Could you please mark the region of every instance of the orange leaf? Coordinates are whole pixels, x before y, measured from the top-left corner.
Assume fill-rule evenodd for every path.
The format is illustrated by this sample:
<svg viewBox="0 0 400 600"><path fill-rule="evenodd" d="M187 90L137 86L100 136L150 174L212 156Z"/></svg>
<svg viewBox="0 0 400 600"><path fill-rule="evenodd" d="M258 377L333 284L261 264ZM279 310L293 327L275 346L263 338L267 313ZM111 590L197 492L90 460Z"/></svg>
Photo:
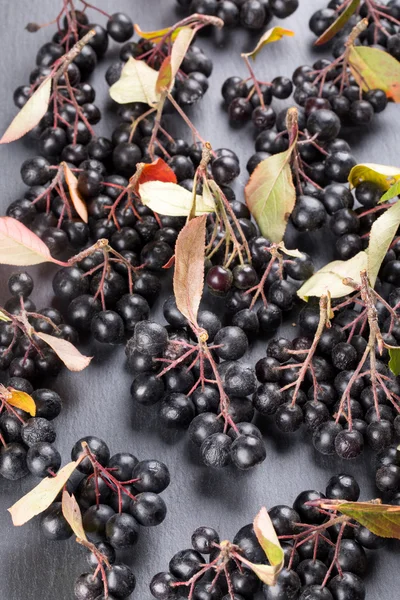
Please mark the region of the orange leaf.
<svg viewBox="0 0 400 600"><path fill-rule="evenodd" d="M85 457L83 454L82 457L76 461L71 462L66 465L59 471L55 477L48 477L44 479L34 488L30 492L24 496L8 509L12 517L13 525L20 526L24 524L35 516L41 513L49 507L55 499L60 491L66 483L71 475L78 465Z"/></svg>
<svg viewBox="0 0 400 600"><path fill-rule="evenodd" d="M74 207L83 222L88 223L88 213L86 205L80 194L78 190L78 180L65 162L63 162L62 165L63 167L65 180L67 184L71 200Z"/></svg>
<svg viewBox="0 0 400 600"><path fill-rule="evenodd" d="M28 413L32 416L36 416L36 407L35 402L32 397L28 394L24 392L10 387L7 390L11 396L6 397L7 403Z"/></svg>
<svg viewBox="0 0 400 600"><path fill-rule="evenodd" d="M197 315L203 291L204 279L204 263L206 228L206 214L189 221L181 231L178 236L175 247L175 266L173 282L174 291L177 307L180 311L193 325L197 326Z"/></svg>
<svg viewBox="0 0 400 600"><path fill-rule="evenodd" d="M49 249L39 237L20 222L10 217L0 217L0 264L20 266L29 266L39 264L46 262L52 262L64 266L68 266L67 263L54 259L51 255Z"/></svg>
<svg viewBox="0 0 400 600"><path fill-rule="evenodd" d="M167 56L162 63L159 72L156 84L156 92L160 94L165 90L170 90L173 85L173 79L171 63L171 56Z"/></svg>
<svg viewBox="0 0 400 600"><path fill-rule="evenodd" d="M10 125L0 140L0 144L10 143L20 138L33 129L40 121L47 111L50 98L52 83L51 77L47 77L40 85L15 117Z"/></svg>
<svg viewBox="0 0 400 600"><path fill-rule="evenodd" d="M51 347L57 355L69 370L76 372L82 371L84 369L90 364L92 357L88 357L81 354L77 348L73 344L66 340L41 332L37 332L36 335Z"/></svg>
<svg viewBox="0 0 400 600"><path fill-rule="evenodd" d="M73 494L70 495L66 489L64 489L62 495L62 511L63 515L73 531L79 541L83 540L88 541L83 527L82 520L82 516L80 508Z"/></svg>

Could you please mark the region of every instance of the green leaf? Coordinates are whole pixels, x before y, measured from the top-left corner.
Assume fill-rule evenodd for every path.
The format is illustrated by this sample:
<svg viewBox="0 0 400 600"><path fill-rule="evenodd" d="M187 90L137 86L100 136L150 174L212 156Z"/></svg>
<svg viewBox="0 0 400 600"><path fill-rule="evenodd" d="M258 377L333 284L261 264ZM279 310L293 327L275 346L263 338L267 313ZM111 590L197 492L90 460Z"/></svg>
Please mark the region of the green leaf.
<svg viewBox="0 0 400 600"><path fill-rule="evenodd" d="M400 539L400 506L397 506L364 502L354 502L352 503L341 503L338 508L341 513L354 519L359 523L366 527L376 535L382 537Z"/></svg>
<svg viewBox="0 0 400 600"><path fill-rule="evenodd" d="M344 26L348 22L350 18L355 12L360 4L360 0L352 0L345 9L338 17L321 35L315 42L314 45L318 46L326 43L332 39Z"/></svg>
<svg viewBox="0 0 400 600"><path fill-rule="evenodd" d="M400 348L394 348L392 347L388 349L390 358L390 360L388 364L390 370L395 376L399 376L400 374Z"/></svg>
<svg viewBox="0 0 400 600"><path fill-rule="evenodd" d="M284 554L277 535L270 517L265 507L263 507L256 516L253 522L254 531L258 541L265 553L271 565L275 566L281 564L284 558Z"/></svg>
<svg viewBox="0 0 400 600"><path fill-rule="evenodd" d="M139 195L143 204L150 207L155 212L163 215L174 216L189 216L193 202L193 194L184 188L172 182L151 181L143 184L139 185ZM215 211L215 205L210 203L210 198L204 198L200 195L196 195L196 211L195 216L198 216Z"/></svg>
<svg viewBox="0 0 400 600"><path fill-rule="evenodd" d="M359 86L365 91L378 88L384 90L388 98L392 99L396 103L400 102L400 62L388 53L382 50L374 48L362 46L351 46L348 59L350 69Z"/></svg>
<svg viewBox="0 0 400 600"><path fill-rule="evenodd" d="M254 531L258 541L265 553L270 564L266 565L252 563L240 556L240 560L254 571L259 579L268 586L275 586L278 576L284 565L284 554L275 530L267 510L264 506L256 516L253 522Z"/></svg>
<svg viewBox="0 0 400 600"><path fill-rule="evenodd" d="M142 102L154 107L159 99L159 94L156 90L157 81L159 76L158 72L147 65L144 61L135 59L131 57L124 66L119 80L111 86L109 92L112 99L119 104L124 104L132 102Z"/></svg>
<svg viewBox="0 0 400 600"><path fill-rule="evenodd" d="M326 265L318 271L307 281L300 288L297 293L300 298L307 301L310 296L320 297L329 293L332 298L340 298L354 291L352 287L342 282L346 278L352 279L356 283L361 283L360 272L367 269L368 257L366 251L362 251L347 261L336 260Z"/></svg>
<svg viewBox="0 0 400 600"><path fill-rule="evenodd" d="M393 185L392 185L380 199L379 203L383 203L388 201L392 199L400 194L400 180L399 180Z"/></svg>
<svg viewBox="0 0 400 600"><path fill-rule="evenodd" d="M357 187L362 181L367 181L375 183L385 190L387 190L400 179L400 168L391 166L369 163L355 165L351 170L348 179L351 187Z"/></svg>
<svg viewBox="0 0 400 600"><path fill-rule="evenodd" d="M258 42L256 46L251 52L247 53L242 53L241 56L251 58L255 60L256 56L263 47L268 44L280 40L284 36L294 37L294 31L277 26L275 26L264 33Z"/></svg>
<svg viewBox="0 0 400 600"><path fill-rule="evenodd" d="M272 242L277 243L281 242L285 234L287 223L295 205L296 199L296 193L292 177L290 162L292 153L297 141L297 129L291 144L288 149L284 152L273 155L262 161L253 172L245 188L245 196L247 205L258 225L262 235Z"/></svg>
<svg viewBox="0 0 400 600"><path fill-rule="evenodd" d="M368 265L367 270L370 283L372 287L374 286L383 260L392 242L400 223L400 202L396 202L379 217L373 224L371 228L368 249Z"/></svg>

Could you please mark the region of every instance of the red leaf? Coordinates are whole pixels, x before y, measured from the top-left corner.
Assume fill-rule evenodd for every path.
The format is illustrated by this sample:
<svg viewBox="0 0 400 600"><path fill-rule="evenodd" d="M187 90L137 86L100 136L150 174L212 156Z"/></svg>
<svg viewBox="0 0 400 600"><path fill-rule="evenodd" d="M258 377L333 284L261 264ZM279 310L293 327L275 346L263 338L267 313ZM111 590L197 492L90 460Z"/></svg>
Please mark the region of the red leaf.
<svg viewBox="0 0 400 600"><path fill-rule="evenodd" d="M64 266L68 266L68 264L53 258L50 253L49 249L39 237L20 222L10 217L0 217L0 264L20 266L29 266L39 264L46 262L52 262Z"/></svg>

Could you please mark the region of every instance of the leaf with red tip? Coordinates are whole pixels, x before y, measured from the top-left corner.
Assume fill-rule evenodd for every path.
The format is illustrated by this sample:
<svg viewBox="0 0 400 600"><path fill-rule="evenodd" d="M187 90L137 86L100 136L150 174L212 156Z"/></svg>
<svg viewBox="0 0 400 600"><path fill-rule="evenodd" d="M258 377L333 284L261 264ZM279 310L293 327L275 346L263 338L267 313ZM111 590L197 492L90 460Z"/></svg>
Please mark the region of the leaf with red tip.
<svg viewBox="0 0 400 600"><path fill-rule="evenodd" d="M70 495L66 489L64 489L62 495L62 513L64 517L68 523L79 541L87 541L86 534L83 527L81 510L73 494Z"/></svg>
<svg viewBox="0 0 400 600"><path fill-rule="evenodd" d="M34 400L29 394L11 387L6 389L8 393L6 399L7 403L28 413L32 416L36 416L36 405Z"/></svg>
<svg viewBox="0 0 400 600"><path fill-rule="evenodd" d="M84 369L90 364L92 357L88 357L81 354L79 350L69 341L41 332L37 332L36 335L51 347L57 355L69 370L76 372L82 371Z"/></svg>
<svg viewBox="0 0 400 600"><path fill-rule="evenodd" d="M52 77L47 77L40 85L15 117L10 125L0 140L0 144L10 143L20 138L33 129L40 121L47 111L50 98L52 83Z"/></svg>
<svg viewBox="0 0 400 600"><path fill-rule="evenodd" d="M176 175L169 165L161 158L158 158L151 163L139 163L137 166L137 171L139 176L135 179L135 174L131 179L131 181L135 180L135 192L138 186L147 182L154 181L177 183Z"/></svg>
<svg viewBox="0 0 400 600"><path fill-rule="evenodd" d="M54 259L51 255L49 249L39 237L20 222L10 217L0 217L0 264L4 264L18 266L29 266L39 264L46 262L52 262L64 266L68 264Z"/></svg>
<svg viewBox="0 0 400 600"><path fill-rule="evenodd" d="M37 486L15 503L12 507L8 509L12 517L13 524L16 526L21 526L37 515L41 513L49 507L55 499L60 491L66 483L73 472L79 464L85 457L83 454L77 461L70 462L61 469L55 477L48 477L42 480Z"/></svg>
<svg viewBox="0 0 400 600"><path fill-rule="evenodd" d="M351 72L360 87L365 91L378 88L384 90L388 98L392 99L396 104L400 102L400 62L388 53L380 49L362 46L351 46L348 60Z"/></svg>
<svg viewBox="0 0 400 600"><path fill-rule="evenodd" d="M62 165L63 167L65 180L68 187L69 192L72 203L77 213L84 223L88 223L88 213L86 205L79 192L78 187L78 180L65 162L63 162Z"/></svg>
<svg viewBox="0 0 400 600"><path fill-rule="evenodd" d="M351 17L356 11L360 3L360 0L351 0L351 1L338 17L319 37L313 44L317 46L322 45L326 43L332 39L344 26L348 22Z"/></svg>
<svg viewBox="0 0 400 600"><path fill-rule="evenodd" d="M175 247L175 266L173 282L173 286L176 303L178 310L197 328L197 316L200 303L203 292L204 280L204 265L206 234L206 215L204 215L190 220L181 231L178 236Z"/></svg>

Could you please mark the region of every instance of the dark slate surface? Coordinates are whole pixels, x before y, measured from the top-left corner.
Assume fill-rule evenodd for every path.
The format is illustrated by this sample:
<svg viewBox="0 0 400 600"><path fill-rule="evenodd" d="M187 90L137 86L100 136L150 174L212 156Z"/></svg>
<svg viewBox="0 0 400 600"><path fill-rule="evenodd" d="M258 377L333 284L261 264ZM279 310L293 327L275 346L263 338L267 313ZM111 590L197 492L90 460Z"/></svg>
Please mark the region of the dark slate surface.
<svg viewBox="0 0 400 600"><path fill-rule="evenodd" d="M287 437L278 434L269 422L260 423L265 435L268 457L261 467L248 473L227 470L212 472L201 466L184 435L165 435L159 428L154 410L132 406L129 393L131 376L125 369L123 348L98 348L90 350L96 355L88 371L73 375L63 372L54 385L64 399L64 409L57 421L57 445L66 463L73 443L82 436L92 434L105 438L113 452L130 451L142 458L158 458L165 461L171 470L172 484L164 495L169 508L166 521L155 529L144 531L138 544L126 559L133 566L139 582L134 597L141 600L149 600L148 584L153 574L166 568L172 554L189 545L191 533L196 526L206 524L216 527L223 537L232 537L241 525L248 523L263 504L269 507L277 503L291 503L299 492L308 488L324 490L328 477L343 470L354 474L361 483L363 498L376 497L371 460L366 457L350 464L327 460L315 455L303 434ZM52 543L42 539L37 519L21 528L13 528L6 509L35 484L31 477L15 483L0 481L0 596L2 600L71 600L74 578L86 570L85 551L71 541ZM15 113L12 98L13 90L28 79L38 47L52 36L53 28L31 35L23 30L28 21L44 22L52 19L61 2L51 1L3 0L0 4L1 25L0 48L0 129L4 130ZM245 164L253 149L251 126L239 132L230 129L221 105L220 88L225 78L234 74L246 74L238 53L255 45L257 37L235 30L217 44L203 37L199 42L212 55L214 66L210 89L203 101L189 112L202 134L216 147L230 146L240 155L242 169L238 189L246 182ZM258 58L256 66L260 79L271 79L279 74L290 75L295 67L318 55L311 50L312 37L307 25L311 12L325 3L302 1L302 7L283 24L296 31L296 37L271 46ZM397 107L392 106L377 118L371 127L353 136L358 160L399 164L396 149ZM97 0L103 10L127 12L145 29L168 25L178 20L174 0ZM2 214L8 203L23 195L24 187L19 176L20 163L36 152L28 139L0 148L0 193ZM367 599L397 600L398 596L398 546L371 556ZM108 60L117 56L118 49L115 43L108 59L99 66L94 80L104 117L100 127L109 133L113 123L104 75ZM39 308L51 301L51 267L41 266L31 270L37 281L33 297ZM322 234L316 234L308 243L300 239L298 245L318 250L318 264L326 263L331 254L330 244ZM5 283L10 270L1 266L0 302L6 300ZM264 354L264 342L256 348L253 359ZM161 302L154 313L160 312Z"/></svg>

